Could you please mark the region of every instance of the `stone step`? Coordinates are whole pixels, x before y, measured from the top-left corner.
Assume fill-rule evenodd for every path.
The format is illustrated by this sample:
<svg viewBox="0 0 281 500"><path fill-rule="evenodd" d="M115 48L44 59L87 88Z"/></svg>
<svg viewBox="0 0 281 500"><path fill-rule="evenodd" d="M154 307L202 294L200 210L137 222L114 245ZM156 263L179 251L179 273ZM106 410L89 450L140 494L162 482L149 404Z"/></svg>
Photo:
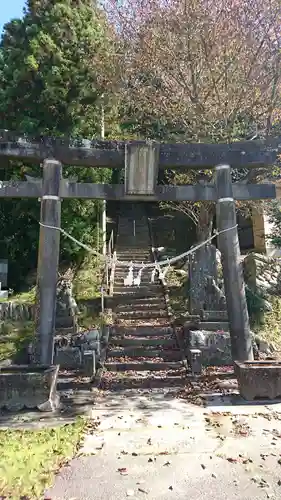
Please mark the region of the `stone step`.
<svg viewBox="0 0 281 500"><path fill-rule="evenodd" d="M131 219L125 219L121 221L119 221L118 228L121 229L123 229L122 228L131 230L135 227L137 233L141 230L147 233L148 231L147 223L141 221L141 223L137 217L135 218L132 217Z"/></svg>
<svg viewBox="0 0 281 500"><path fill-rule="evenodd" d="M150 277L144 276L141 277L141 282L140 286L150 287L151 284L155 284L159 286L161 285L160 281L156 281L155 279L154 283L152 283ZM128 277L128 272L127 272L122 275L120 276L121 275L114 276L114 284L117 286L124 286L124 279ZM135 273L134 276L135 279L137 277ZM136 285L131 285L134 286Z"/></svg>
<svg viewBox="0 0 281 500"><path fill-rule="evenodd" d="M117 287L117 289L113 288L113 296L116 296L116 300L118 300L119 295L123 297L124 296L126 296L129 303L132 299L132 301L136 298L142 297L145 293L149 296L155 296L160 299L161 298L163 298L163 290L159 288L158 290L148 290L147 288L139 290L140 287Z"/></svg>
<svg viewBox="0 0 281 500"><path fill-rule="evenodd" d="M117 241L116 249L117 255L121 254L125 255L130 256L131 252L125 251L128 249L132 250L132 254L134 254L137 256L147 254L145 255L150 255L150 244L148 240L139 239L139 238L134 241L127 239L125 242L125 235L122 235L122 240L124 240L125 246L126 247L121 248Z"/></svg>
<svg viewBox="0 0 281 500"><path fill-rule="evenodd" d="M116 312L117 316L117 318L122 319L142 319L166 317L168 318L168 315L167 310L163 309L159 309L157 310L140 310L122 311Z"/></svg>
<svg viewBox="0 0 281 500"><path fill-rule="evenodd" d="M169 336L173 334L173 329L169 326L160 327L146 326L129 327L119 326L114 326L112 329L112 335L117 336L121 336L125 337L126 335L135 336L151 337L160 336Z"/></svg>
<svg viewBox="0 0 281 500"><path fill-rule="evenodd" d="M169 322L166 318L160 318L154 319L156 318L152 318L148 319L141 319L143 320L135 319L122 319L116 320L116 325L120 326L124 326L128 328L134 328L141 325L142 326L147 326L151 328L155 326L159 327L164 326L168 326Z"/></svg>
<svg viewBox="0 0 281 500"><path fill-rule="evenodd" d="M114 286L114 295L117 291L117 293L129 293L135 292L144 294L145 292L149 295L154 295L154 293L158 291L158 292L162 291L162 296L163 294L163 290L162 285L158 284L150 284L146 286L145 285L135 286L128 286L120 285Z"/></svg>
<svg viewBox="0 0 281 500"><path fill-rule="evenodd" d="M116 246L116 251L117 257L124 257L126 260L132 257L138 258L142 258L146 257L147 259L151 258L151 253L149 247L146 245L144 246L139 250L131 246L126 247L129 248L129 251L125 251L117 247Z"/></svg>
<svg viewBox="0 0 281 500"><path fill-rule="evenodd" d="M117 316L125 318L125 314L134 315L134 318L138 317L142 318L143 317L154 317L163 316L167 313L167 309L165 303L160 304L156 305L153 304L150 306L146 304L141 305L137 304L131 304L126 308L117 306L114 311Z"/></svg>
<svg viewBox="0 0 281 500"><path fill-rule="evenodd" d="M139 291L131 286L130 288L126 287L126 290L115 289L113 290L115 299L116 301L119 300L119 295L122 300L124 296L126 297L126 301L130 303L134 301L135 297L136 298L142 297L144 293L143 290ZM149 291L145 290L145 293L149 294L149 296L155 296L160 299L163 298L163 291L161 290L147 292Z"/></svg>
<svg viewBox="0 0 281 500"><path fill-rule="evenodd" d="M228 317L227 312L226 310L212 311L207 310L203 310L202 313L202 321L228 321Z"/></svg>
<svg viewBox="0 0 281 500"><path fill-rule="evenodd" d="M132 234L133 235L128 235L128 228L127 231L123 230L119 234L119 238L117 240L117 249L120 251L124 251L124 253L127 253L129 248L134 248L134 250L138 250L147 251L150 249L150 240L147 233L145 232L141 232L135 236Z"/></svg>
<svg viewBox="0 0 281 500"><path fill-rule="evenodd" d="M165 309L166 307L165 300L163 299L161 300L156 301L158 302L149 302L135 303L135 301L131 301L130 303L118 304L116 307L116 311L122 312L135 310L135 308L136 308L141 311L146 310L156 310Z"/></svg>
<svg viewBox="0 0 281 500"><path fill-rule="evenodd" d="M150 255L150 248L149 246L145 246L141 248L139 247L130 247L118 245L116 247L117 254L120 254L124 255L129 256L132 254L136 255L141 255L145 254Z"/></svg>
<svg viewBox="0 0 281 500"><path fill-rule="evenodd" d="M122 235L120 231L119 236L119 238L117 238L117 243L116 247L118 251L124 251L124 253L128 253L128 248L132 248L135 250L148 251L150 248L150 241L148 237L147 233L145 233L139 234L135 236L126 234L126 230L122 231Z"/></svg>
<svg viewBox="0 0 281 500"><path fill-rule="evenodd" d="M127 218L129 217L124 218L123 220L119 220L118 228L119 227L120 228L124 227L125 228L133 229L134 226L136 230L136 235L140 231L147 233L148 233L148 224L147 220L140 220L140 218L135 214L134 216Z"/></svg>
<svg viewBox="0 0 281 500"><path fill-rule="evenodd" d="M225 321L200 321L198 325L198 329L202 330L213 331L224 331L228 332L229 330L229 323Z"/></svg>
<svg viewBox="0 0 281 500"><path fill-rule="evenodd" d="M173 347L177 347L176 339L172 338L140 338L142 337L134 338L119 338L121 337L113 338L111 337L109 340L109 344L113 346L121 346L128 347L135 346L139 347L144 346L158 346Z"/></svg>
<svg viewBox="0 0 281 500"><path fill-rule="evenodd" d="M126 258L122 258L117 255L117 261L115 269L116 272L120 273L122 272L127 273L131 262L135 263L142 265L150 265L152 264L151 259L147 258L129 258L131 257ZM142 273L145 275L151 274L151 272L153 268L149 267L143 269ZM121 264L118 262L124 262L127 264ZM134 272L138 272L136 268L134 268Z"/></svg>
<svg viewBox="0 0 281 500"><path fill-rule="evenodd" d="M122 256L123 256L125 260L132 258L132 256L142 258L146 257L147 259L151 259L151 254L148 241L144 242L137 240L136 244L132 244L132 242L128 241L127 240L126 247L127 248L128 248L132 251L128 252L125 252L117 243L116 249L117 257ZM140 251L139 252L136 250L140 249Z"/></svg>
<svg viewBox="0 0 281 500"><path fill-rule="evenodd" d="M126 259L126 263L127 261L129 263L125 265L118 264L118 261L115 268L115 274L118 276L127 275L130 264L131 261ZM151 277L151 273L153 269L154 268L148 267L150 268L144 268L142 271L142 277ZM151 264L151 260L146 260L142 259L138 261L141 266L144 265ZM133 271L134 275L138 273L139 272L139 268L134 268ZM119 260L124 262L124 260L120 259Z"/></svg>
<svg viewBox="0 0 281 500"><path fill-rule="evenodd" d="M151 264L151 259L150 259L146 257L141 258L137 257L127 257L129 258L123 257L119 257L119 255L117 255L117 260L116 269L118 269L118 267L119 266L120 270L123 269L123 272L128 272L128 269L130 265L134 265L133 266L137 264L142 266L144 264ZM123 262L127 263L122 266L119 265L118 264L118 262ZM151 272L153 268L151 268L150 271ZM136 272L136 269L134 269L134 272Z"/></svg>
<svg viewBox="0 0 281 500"><path fill-rule="evenodd" d="M143 219L139 219L141 218L136 214L131 215L133 216L126 217L119 219L119 222L118 227L125 227L129 226L129 229L135 227L137 233L137 230L144 230L148 233L148 224L147 220Z"/></svg>
<svg viewBox="0 0 281 500"><path fill-rule="evenodd" d="M114 277L115 281L119 280L123 280L124 278L128 276L128 268L123 268L123 270L115 270L114 275ZM151 271L144 271L141 276L142 283L145 279L149 284L151 281ZM138 274L138 270L135 270L133 273L133 274L135 278Z"/></svg>
<svg viewBox="0 0 281 500"><path fill-rule="evenodd" d="M119 279L120 280L125 278L128 274L128 267L117 269L115 269L114 276L115 276L115 280ZM148 280L150 283L152 270L151 269L149 270L144 270L141 275L142 283L143 281L144 280ZM137 269L136 268L133 272L134 277L136 277L138 274L139 270Z"/></svg>
<svg viewBox="0 0 281 500"><path fill-rule="evenodd" d="M128 228L126 232L126 230L122 230L119 234L119 238L117 240L117 249L127 251L131 247L137 250L147 250L150 246L150 240L148 236L147 232L140 232L134 236L133 234L128 235Z"/></svg>
<svg viewBox="0 0 281 500"><path fill-rule="evenodd" d="M161 371L178 370L183 367L182 362L158 362L152 363L154 362L143 362L121 363L105 363L105 368L109 371L119 372L122 371Z"/></svg>
<svg viewBox="0 0 281 500"><path fill-rule="evenodd" d="M162 358L167 360L180 361L181 359L181 353L179 350L175 351L172 351L160 349L144 349L142 348L128 347L124 349L113 350L109 350L107 356L110 358L121 358L127 356L131 358L137 357L158 358Z"/></svg>
<svg viewBox="0 0 281 500"><path fill-rule="evenodd" d="M127 273L121 278L117 277L117 279L114 279L114 286L124 286L124 280L127 276L128 273ZM142 277L141 284L144 286L150 286L151 282L150 283L150 279L143 279Z"/></svg>
<svg viewBox="0 0 281 500"><path fill-rule="evenodd" d="M162 293L161 295L154 297L135 296L131 294L127 298L125 294L117 298L116 297L112 299L112 303L115 303L114 307L130 308L132 306L139 306L140 308L145 307L157 307L161 308L161 304L165 306L166 303Z"/></svg>

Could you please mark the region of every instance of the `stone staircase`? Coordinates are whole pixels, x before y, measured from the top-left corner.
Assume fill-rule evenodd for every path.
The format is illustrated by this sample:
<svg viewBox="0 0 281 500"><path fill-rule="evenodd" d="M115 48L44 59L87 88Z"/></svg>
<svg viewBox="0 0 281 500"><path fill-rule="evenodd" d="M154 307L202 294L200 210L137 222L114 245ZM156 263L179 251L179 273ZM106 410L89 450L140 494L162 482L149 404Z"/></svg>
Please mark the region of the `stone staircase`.
<svg viewBox="0 0 281 500"><path fill-rule="evenodd" d="M115 272L114 293L115 305L115 322L111 332L105 366L108 371L119 372L129 371L140 372L148 371L155 372L167 372L183 369L182 357L169 317L165 300L164 292L161 284L157 282L151 284L151 269L143 272L140 286L124 286L124 279L128 273L128 267L124 267L117 264ZM127 205L122 211L119 221L119 229L116 249L118 260L139 263L151 262L151 252L150 239L147 219L139 205ZM133 273L136 277L137 270Z"/></svg>

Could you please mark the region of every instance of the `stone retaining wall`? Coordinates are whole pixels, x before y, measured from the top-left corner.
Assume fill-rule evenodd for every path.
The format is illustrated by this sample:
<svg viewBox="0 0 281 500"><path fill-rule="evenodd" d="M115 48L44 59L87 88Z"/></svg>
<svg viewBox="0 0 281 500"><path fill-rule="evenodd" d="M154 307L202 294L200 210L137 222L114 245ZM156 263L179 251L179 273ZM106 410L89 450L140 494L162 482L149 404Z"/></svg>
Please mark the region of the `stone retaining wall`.
<svg viewBox="0 0 281 500"><path fill-rule="evenodd" d="M31 321L35 319L35 304L31 304L23 303L12 301L6 301L4 302L0 302L0 321L6 320L15 321ZM81 311L87 311L87 313L95 315L100 312L100 298L90 300L83 300L78 303L78 309ZM62 318L66 320L72 319L68 311L66 311ZM59 315L57 319L61 319Z"/></svg>
<svg viewBox="0 0 281 500"><path fill-rule="evenodd" d="M21 303L10 301L6 302L0 302L0 320L23 321L29 321L34 320L35 316L35 304L29 304Z"/></svg>
<svg viewBox="0 0 281 500"><path fill-rule="evenodd" d="M246 283L252 290L256 290L262 292L273 293L273 294L281 290L281 259L271 258L261 254L251 253L244 259L243 265L244 269L244 278Z"/></svg>

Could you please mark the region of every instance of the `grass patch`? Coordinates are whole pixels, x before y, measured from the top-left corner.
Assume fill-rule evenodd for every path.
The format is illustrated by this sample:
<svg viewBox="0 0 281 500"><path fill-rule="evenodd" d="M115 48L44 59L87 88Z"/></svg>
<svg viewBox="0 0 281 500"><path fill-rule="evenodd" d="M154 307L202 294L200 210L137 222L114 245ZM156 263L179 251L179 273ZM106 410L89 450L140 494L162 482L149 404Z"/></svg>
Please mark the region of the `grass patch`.
<svg viewBox="0 0 281 500"><path fill-rule="evenodd" d="M83 311L80 314L78 318L78 323L80 328L84 330L88 330L92 328L99 327L101 323L99 315L96 313L97 314L92 313L85 307Z"/></svg>
<svg viewBox="0 0 281 500"><path fill-rule="evenodd" d="M24 323L18 322L5 321L1 326L0 341L0 361L13 357L18 353L19 353L30 343L34 336L34 324L32 321Z"/></svg>
<svg viewBox="0 0 281 500"><path fill-rule="evenodd" d="M85 306L84 308L79 316L78 321L79 325L82 329L101 328L105 325L113 324L113 322L112 315L104 313L92 312L88 309Z"/></svg>
<svg viewBox="0 0 281 500"><path fill-rule="evenodd" d="M38 499L43 498L44 489L51 485L55 474L65 463L75 455L84 430L86 426L86 420L79 417L75 423L55 428L34 431L24 430L10 430L0 431L0 469L1 473L0 486L0 494L1 498L6 497L17 500L23 497L30 499Z"/></svg>
<svg viewBox="0 0 281 500"><path fill-rule="evenodd" d="M73 292L76 300L87 300L99 297L100 293L101 284L103 269L103 261L91 256L86 259L77 271L73 283Z"/></svg>

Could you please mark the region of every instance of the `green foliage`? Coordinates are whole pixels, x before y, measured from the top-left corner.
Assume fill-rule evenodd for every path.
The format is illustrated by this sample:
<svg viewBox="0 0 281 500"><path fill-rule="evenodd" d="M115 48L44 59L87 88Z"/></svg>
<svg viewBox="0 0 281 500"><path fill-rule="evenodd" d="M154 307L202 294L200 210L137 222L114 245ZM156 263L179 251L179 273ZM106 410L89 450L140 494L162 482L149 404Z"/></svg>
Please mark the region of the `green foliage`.
<svg viewBox="0 0 281 500"><path fill-rule="evenodd" d="M12 21L5 26L0 48L0 128L19 131L37 136L41 134L56 136L81 136L91 138L100 135L101 115L101 106L104 106L107 126L114 129L114 106L112 100L114 76L114 35L109 26L102 11L90 0L28 0L23 18ZM40 206L37 200L3 200L0 207L1 258L8 258L10 263L9 284L12 288L19 288L29 270L36 266L38 245ZM65 200L62 205L62 227L76 238L89 245L94 245L97 234L96 227L101 204L97 201ZM0 180L24 179L25 173L36 177L41 175L39 166L28 167L19 163L11 162L0 167ZM109 171L100 172L93 169L78 169L65 167L63 173L64 177L75 176L78 181L97 182L106 182L109 177ZM61 259L69 263L80 262L85 252L79 247L63 237L61 244Z"/></svg>
<svg viewBox="0 0 281 500"><path fill-rule="evenodd" d="M86 258L81 265L78 270L73 281L73 290L75 297L77 301L95 299L100 297L100 291L102 279L102 275L104 267L104 262L102 258L97 259L92 255Z"/></svg>
<svg viewBox="0 0 281 500"><path fill-rule="evenodd" d="M273 200L267 204L267 212L269 216L269 220L272 225L271 233L269 236L271 241L275 246L280 247L281 247L281 206L279 200Z"/></svg>
<svg viewBox="0 0 281 500"><path fill-rule="evenodd" d="M26 12L22 20L15 20L5 26L1 47L0 79L1 83L0 100L1 127L33 134L74 135L81 134L86 137L91 137L100 132L100 116L101 94L111 91L108 82L112 80L110 58L113 48L113 40L103 14L93 4L90 0L77 1L65 0L47 2L43 0L35 2L31 0L27 2Z"/></svg>
<svg viewBox="0 0 281 500"><path fill-rule="evenodd" d="M281 347L280 327L281 317L281 298L278 296L271 296L269 299L272 309L271 311L265 313L263 317L261 322L254 325L254 330L258 334L260 338L266 340L270 344L271 342L278 351L279 351Z"/></svg>
<svg viewBox="0 0 281 500"><path fill-rule="evenodd" d="M265 301L265 297L259 292L253 290L247 286L245 290L246 294L247 305L250 321L252 325L261 325L263 322L264 316L268 309L267 309Z"/></svg>

